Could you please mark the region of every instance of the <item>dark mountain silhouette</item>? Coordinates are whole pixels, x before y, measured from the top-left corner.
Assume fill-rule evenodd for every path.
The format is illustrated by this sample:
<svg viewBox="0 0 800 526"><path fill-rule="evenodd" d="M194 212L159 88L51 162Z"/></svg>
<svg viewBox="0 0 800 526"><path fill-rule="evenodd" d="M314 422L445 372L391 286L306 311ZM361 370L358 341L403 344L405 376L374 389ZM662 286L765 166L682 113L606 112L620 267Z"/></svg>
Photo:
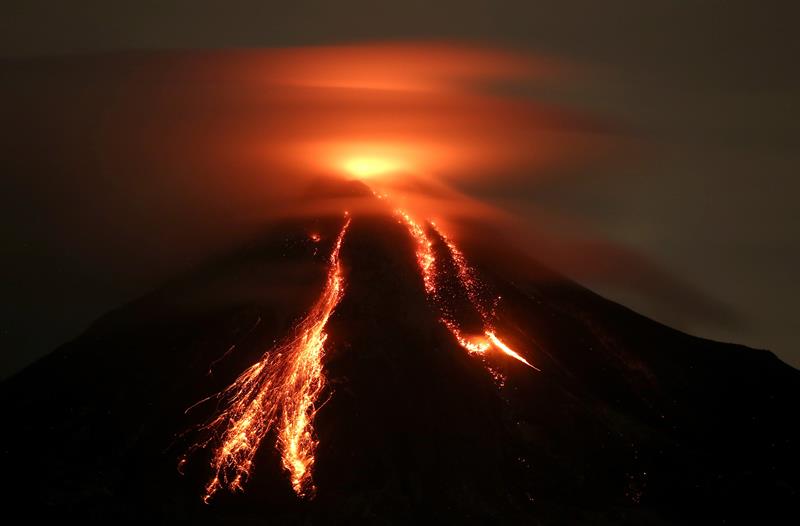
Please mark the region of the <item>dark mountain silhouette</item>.
<svg viewBox="0 0 800 526"><path fill-rule="evenodd" d="M778 524L797 516L800 433L797 422L800 373L767 352L695 338L660 325L541 268L499 243L462 247L486 283L502 295L499 329L541 372L501 355L487 358L507 379L499 388L480 361L460 348L441 324L425 294L408 231L389 214L354 215L341 255L347 283L345 295L328 323L325 363L329 391L314 423L319 443L314 471L316 497L302 500L293 494L270 435L261 446L243 493L220 492L207 506L200 498L209 473L207 452L196 452L180 475L176 464L191 442L191 429L214 411L213 401L184 414L193 403L222 389L287 332L318 295L325 278L326 258L342 222L340 216L284 221L262 239L101 318L81 336L3 383L0 389L5 424L2 439L6 515L69 521L256 524ZM311 231L321 233L319 244L308 238Z"/></svg>

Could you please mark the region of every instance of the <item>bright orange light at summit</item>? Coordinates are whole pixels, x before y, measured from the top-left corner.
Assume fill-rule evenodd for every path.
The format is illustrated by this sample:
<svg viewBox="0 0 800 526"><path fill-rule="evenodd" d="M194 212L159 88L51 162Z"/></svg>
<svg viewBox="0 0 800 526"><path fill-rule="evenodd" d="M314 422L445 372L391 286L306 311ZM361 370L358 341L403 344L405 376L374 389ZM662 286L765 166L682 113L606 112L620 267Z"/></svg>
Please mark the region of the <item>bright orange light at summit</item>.
<svg viewBox="0 0 800 526"><path fill-rule="evenodd" d="M576 140L575 128L588 125L566 110L530 98L506 96L490 88L496 85L516 87L558 77L561 71L556 63L522 53L448 43L382 43L354 46L313 47L274 51L264 55L263 68L254 74L260 105L268 111L260 122L254 121L255 149L262 158L296 170L333 171L358 178L370 178L417 173L439 178L484 177L497 170L543 166L568 154L575 159L576 148L565 148Z"/></svg>
<svg viewBox="0 0 800 526"><path fill-rule="evenodd" d="M367 179L393 172L397 172L405 168L403 164L396 160L388 158L372 157L355 157L345 161L342 168L348 173L360 179Z"/></svg>

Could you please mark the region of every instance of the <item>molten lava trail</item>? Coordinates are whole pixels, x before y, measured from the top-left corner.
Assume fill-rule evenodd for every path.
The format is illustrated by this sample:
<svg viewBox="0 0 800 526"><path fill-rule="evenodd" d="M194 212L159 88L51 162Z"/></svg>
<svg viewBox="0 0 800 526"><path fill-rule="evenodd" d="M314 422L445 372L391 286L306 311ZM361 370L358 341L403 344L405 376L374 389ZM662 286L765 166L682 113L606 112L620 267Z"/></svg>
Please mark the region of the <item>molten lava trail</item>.
<svg viewBox="0 0 800 526"><path fill-rule="evenodd" d="M494 327L495 311L500 298L496 297L488 304L481 296L482 284L477 278L473 269L468 264L464 255L453 242L434 223L428 223L444 243L455 266L459 283L465 292L471 306L479 315L483 325L483 335L471 337L465 334L459 321L447 306L447 298L443 297L439 289L436 259L433 244L424 227L418 223L406 212L398 209L396 213L400 220L407 228L416 245L416 255L426 293L439 310L441 323L447 328L459 345L470 353L484 355L489 349L494 348L536 370L540 370L502 341ZM490 368L492 375L498 380L499 374Z"/></svg>
<svg viewBox="0 0 800 526"><path fill-rule="evenodd" d="M530 363L506 344L496 335L496 331L493 327L493 321L496 316L496 308L500 298L496 297L489 306L480 296L482 285L475 275L475 271L467 262L465 257L452 240L445 235L434 223L430 225L443 241L457 269L458 278L468 297L473 308L479 313L484 325L484 334L490 343L483 346L479 346L477 351L470 352L485 352L490 344L505 354L517 360L538 371L541 370Z"/></svg>
<svg viewBox="0 0 800 526"><path fill-rule="evenodd" d="M294 328L290 337L262 355L261 359L246 370L227 388L216 396L221 402L222 410L201 428L209 433L208 440L194 446L192 450L213 445L212 467L213 476L206 486L204 499L206 503L221 487L232 491L244 489L242 485L251 472L255 455L262 441L274 426L277 431L277 444L281 454L283 465L298 496L304 496L314 491L312 472L317 441L314 435L313 422L317 408L316 402L325 384L322 362L326 337L325 328L331 315L343 296L345 285L339 259L340 250L350 222L348 216L335 242L330 257L325 287L321 295L306 315Z"/></svg>
<svg viewBox="0 0 800 526"><path fill-rule="evenodd" d="M221 408L213 418L199 428L207 433L207 438L189 450L212 447L211 467L214 474L206 485L204 499L206 503L219 489L240 490L252 471L254 458L263 440L271 430L275 429L283 466L297 495L302 497L314 493L312 473L318 443L314 435L313 422L317 409L317 401L325 385L322 363L327 335L325 331L328 320L344 294L344 282L339 257L342 244L350 224L350 218L348 214L334 244L329 258L327 277L321 296L283 342L263 354L260 360L249 367L227 388L213 397L219 400ZM404 210L396 210L397 215L416 244L415 251L426 294L439 311L439 319L462 348L472 354L484 355L492 348L534 369L539 370L500 338L494 325L499 297L487 298L485 288L459 248L433 223L419 224ZM454 265L458 285L464 292L472 309L477 313L482 325L482 334L467 334L450 300L442 289L434 243L427 230L438 235ZM492 376L502 384L503 376L484 361ZM185 456L180 462L181 467L186 461Z"/></svg>

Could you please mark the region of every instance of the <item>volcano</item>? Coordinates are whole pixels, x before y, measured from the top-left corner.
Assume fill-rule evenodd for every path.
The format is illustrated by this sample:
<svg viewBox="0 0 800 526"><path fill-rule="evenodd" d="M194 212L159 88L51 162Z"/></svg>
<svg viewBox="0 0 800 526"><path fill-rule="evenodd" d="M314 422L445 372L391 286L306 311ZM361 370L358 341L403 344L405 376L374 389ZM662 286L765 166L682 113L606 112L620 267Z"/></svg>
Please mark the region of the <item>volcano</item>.
<svg viewBox="0 0 800 526"><path fill-rule="evenodd" d="M495 233L457 246L437 225L395 209L384 212L317 215L281 221L260 239L100 318L84 334L1 384L5 513L23 517L125 523L157 522L301 524L696 524L770 523L795 514L800 491L799 373L768 352L691 337L641 316L541 267ZM360 182L314 189L317 194L374 198Z"/></svg>

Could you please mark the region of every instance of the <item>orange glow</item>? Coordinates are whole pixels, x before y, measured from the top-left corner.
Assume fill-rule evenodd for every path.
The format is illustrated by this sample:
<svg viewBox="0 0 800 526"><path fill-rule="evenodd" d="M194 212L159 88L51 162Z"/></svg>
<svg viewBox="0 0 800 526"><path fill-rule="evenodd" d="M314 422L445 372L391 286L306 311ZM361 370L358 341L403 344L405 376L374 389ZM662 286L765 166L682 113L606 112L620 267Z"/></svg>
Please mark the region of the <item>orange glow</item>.
<svg viewBox="0 0 800 526"><path fill-rule="evenodd" d="M396 213L409 232L416 245L416 256L423 280L425 292L439 309L441 322L448 330L459 345L471 354L483 355L492 347L534 369L539 370L518 353L512 349L497 336L492 324L495 317L495 308L499 298L495 299L494 304L486 305L480 298L479 291L483 286L476 277L474 271L468 264L464 255L449 238L442 233L434 223L428 222L430 228L434 230L442 240L455 264L459 281L472 306L483 321L485 337L470 337L464 334L458 321L444 307L448 299L441 297L437 285L437 263L433 243L423 227L418 223L405 211L398 209ZM489 366L489 371L495 379L502 383L502 376Z"/></svg>
<svg viewBox="0 0 800 526"><path fill-rule="evenodd" d="M434 230L444 242L456 267L459 279L466 292L469 299L473 306L479 313L482 319L486 321L494 316L494 308L499 298L495 302L490 308L483 303L479 297L479 293L482 286L479 280L475 277L473 269L469 266L464 255L450 239L439 229L435 223L431 222L431 226Z"/></svg>
<svg viewBox="0 0 800 526"><path fill-rule="evenodd" d="M422 227L412 219L410 215L401 210L395 211L400 217L407 227L416 244L416 255L422 273L425 290L427 294L434 294L436 289L435 273L435 256L433 250L433 246Z"/></svg>
<svg viewBox="0 0 800 526"><path fill-rule="evenodd" d="M535 59L527 55L461 43L424 41L420 42L374 42L366 44L315 46L268 51L272 60L269 67L260 72L260 77L267 81L276 81L297 87L334 87L340 89L357 89L379 91L432 91L467 84L487 77L531 79L553 76L560 67L555 62Z"/></svg>
<svg viewBox="0 0 800 526"><path fill-rule="evenodd" d="M514 351L510 348L495 335L494 332L487 330L485 334L494 345L504 353L512 357L534 369L540 372L540 369L531 364L525 359L520 355Z"/></svg>
<svg viewBox="0 0 800 526"><path fill-rule="evenodd" d="M277 427L278 443L284 468L288 473L292 487L299 497L313 492L314 488L311 477L317 443L313 428L317 400L325 385L322 362L326 337L325 328L328 320L343 295L344 281L339 260L339 252L351 219L347 217L331 252L326 283L322 294L306 315L292 331L292 336L263 355L261 359L246 370L227 389L215 396L223 402L223 409L202 428L209 432L211 437L193 448L204 448L213 442L214 448L211 464L214 475L206 485L204 499L206 503L220 489L224 487L231 491L242 490L243 484L251 472L255 455L263 439L273 427Z"/></svg>
<svg viewBox="0 0 800 526"><path fill-rule="evenodd" d="M345 161L343 165L345 171L360 179L367 179L384 174L393 172L397 172L405 168L403 164L390 158L372 157L354 157Z"/></svg>
<svg viewBox="0 0 800 526"><path fill-rule="evenodd" d="M479 294L482 284L475 276L475 272L468 264L464 255L457 247L435 224L431 222L431 228L433 228L444 242L456 266L459 279L473 307L480 315L485 326L484 333L491 344L505 354L538 371L540 370L503 342L495 333L495 329L491 328L492 320L496 317L495 310L500 298L496 298L491 306L485 304L481 299ZM477 344L473 341L466 340L459 336L456 336L462 346L471 352L484 352L483 350L475 351L470 349L483 349L489 347L488 343Z"/></svg>
<svg viewBox="0 0 800 526"><path fill-rule="evenodd" d="M244 92L259 109L237 146L241 155L255 154L262 163L304 172L332 171L359 178L389 175L400 177L411 173L440 178L486 177L488 169L495 176L520 167L530 169L577 157L585 148L575 148L575 142L589 138L582 131L591 125L583 117L530 98L506 96L491 86L531 87L536 82L561 80L568 68L559 62L516 51L477 47L462 43L416 42L293 48L243 54L225 76L252 90Z"/></svg>
<svg viewBox="0 0 800 526"><path fill-rule="evenodd" d="M452 321L447 319L443 319L442 322L449 330L459 344L471 354L483 354L491 347L490 343L485 339L480 337L467 337L463 335L457 325Z"/></svg>

